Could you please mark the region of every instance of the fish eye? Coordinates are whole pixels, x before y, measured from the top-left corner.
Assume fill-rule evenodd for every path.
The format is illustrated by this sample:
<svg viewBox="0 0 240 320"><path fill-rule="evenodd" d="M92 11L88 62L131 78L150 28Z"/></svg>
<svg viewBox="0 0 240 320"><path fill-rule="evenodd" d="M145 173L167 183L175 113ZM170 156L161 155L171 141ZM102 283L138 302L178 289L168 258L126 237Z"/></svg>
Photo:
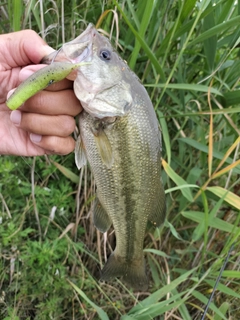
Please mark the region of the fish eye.
<svg viewBox="0 0 240 320"><path fill-rule="evenodd" d="M105 49L104 49L100 51L100 58L103 60L110 60L111 58L111 52L109 50Z"/></svg>

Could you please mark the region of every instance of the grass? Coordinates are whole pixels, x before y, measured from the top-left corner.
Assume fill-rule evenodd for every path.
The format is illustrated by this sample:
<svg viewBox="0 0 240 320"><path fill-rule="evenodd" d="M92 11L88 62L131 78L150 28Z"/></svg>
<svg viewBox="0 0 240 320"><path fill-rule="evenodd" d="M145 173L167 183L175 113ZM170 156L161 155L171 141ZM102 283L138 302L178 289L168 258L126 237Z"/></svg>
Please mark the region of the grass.
<svg viewBox="0 0 240 320"><path fill-rule="evenodd" d="M0 319L119 319L123 320L136 319L202 319L202 314L227 256L230 251L228 261L204 320L239 319L240 249L240 167L239 154L240 132L239 40L240 4L231 0L203 1L190 0L106 1L73 1L38 2L34 0L25 2L21 1L2 1L0 7L0 28L2 33L28 28L36 30L55 48L75 37L91 22L110 34L120 53L146 86L156 111L163 132L163 181L167 196L167 220L161 228L147 232L145 240L147 267L150 280L150 291L136 294L130 291L118 280L108 283L98 283L96 278L107 254L114 245L114 235L111 231L106 238L93 227L91 216L91 202L94 196L94 183L88 166L79 173L75 167L73 155L65 156L40 157L36 159L4 156L0 158Z"/></svg>

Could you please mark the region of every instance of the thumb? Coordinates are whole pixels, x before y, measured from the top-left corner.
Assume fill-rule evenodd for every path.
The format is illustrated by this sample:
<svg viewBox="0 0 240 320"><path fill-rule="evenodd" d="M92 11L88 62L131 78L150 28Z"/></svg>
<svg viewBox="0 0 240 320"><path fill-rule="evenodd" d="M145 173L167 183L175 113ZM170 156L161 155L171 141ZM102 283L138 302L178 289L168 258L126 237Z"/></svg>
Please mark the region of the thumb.
<svg viewBox="0 0 240 320"><path fill-rule="evenodd" d="M1 39L1 50L5 57L7 64L12 68L19 66L25 66L31 64L36 64L40 62L43 57L53 52L54 50L46 44L46 43L35 31L31 30L25 30L16 32L3 35Z"/></svg>

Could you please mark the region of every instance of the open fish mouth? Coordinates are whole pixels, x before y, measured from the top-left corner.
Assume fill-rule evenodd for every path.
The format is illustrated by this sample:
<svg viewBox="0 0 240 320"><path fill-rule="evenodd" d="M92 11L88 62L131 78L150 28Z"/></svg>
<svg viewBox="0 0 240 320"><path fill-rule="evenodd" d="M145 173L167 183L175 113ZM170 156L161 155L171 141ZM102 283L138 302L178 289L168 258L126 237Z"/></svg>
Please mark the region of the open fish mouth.
<svg viewBox="0 0 240 320"><path fill-rule="evenodd" d="M71 44L71 48L68 48L64 46L62 48L64 55L66 51L66 54L69 60L73 63L79 63L84 61L85 62L90 62L92 59L92 44L89 40L85 43L77 44L73 46ZM58 59L55 59L55 61L58 61ZM72 50L71 51L71 52L68 51ZM76 49L75 47L76 45Z"/></svg>
<svg viewBox="0 0 240 320"><path fill-rule="evenodd" d="M86 30L78 37L72 41L69 42L64 44L63 45L59 50L54 52L47 56L42 59L41 63L48 64L50 64L54 62L60 62L64 61L64 62L68 61L72 63L89 62L92 60L93 53L92 46L92 40L94 36L95 30L94 26L91 24L89 24Z"/></svg>

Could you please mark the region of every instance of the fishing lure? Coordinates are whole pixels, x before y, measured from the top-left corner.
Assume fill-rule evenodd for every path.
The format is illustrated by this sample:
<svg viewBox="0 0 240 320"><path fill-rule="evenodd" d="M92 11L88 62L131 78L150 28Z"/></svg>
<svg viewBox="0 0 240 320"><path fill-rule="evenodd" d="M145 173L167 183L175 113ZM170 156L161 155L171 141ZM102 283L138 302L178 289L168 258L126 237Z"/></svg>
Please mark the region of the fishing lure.
<svg viewBox="0 0 240 320"><path fill-rule="evenodd" d="M59 62L53 62L52 64L45 67L37 71L20 84L6 102L6 104L11 110L15 110L21 106L25 101L40 91L52 84L60 81L67 77L73 70L86 63L81 63Z"/></svg>

